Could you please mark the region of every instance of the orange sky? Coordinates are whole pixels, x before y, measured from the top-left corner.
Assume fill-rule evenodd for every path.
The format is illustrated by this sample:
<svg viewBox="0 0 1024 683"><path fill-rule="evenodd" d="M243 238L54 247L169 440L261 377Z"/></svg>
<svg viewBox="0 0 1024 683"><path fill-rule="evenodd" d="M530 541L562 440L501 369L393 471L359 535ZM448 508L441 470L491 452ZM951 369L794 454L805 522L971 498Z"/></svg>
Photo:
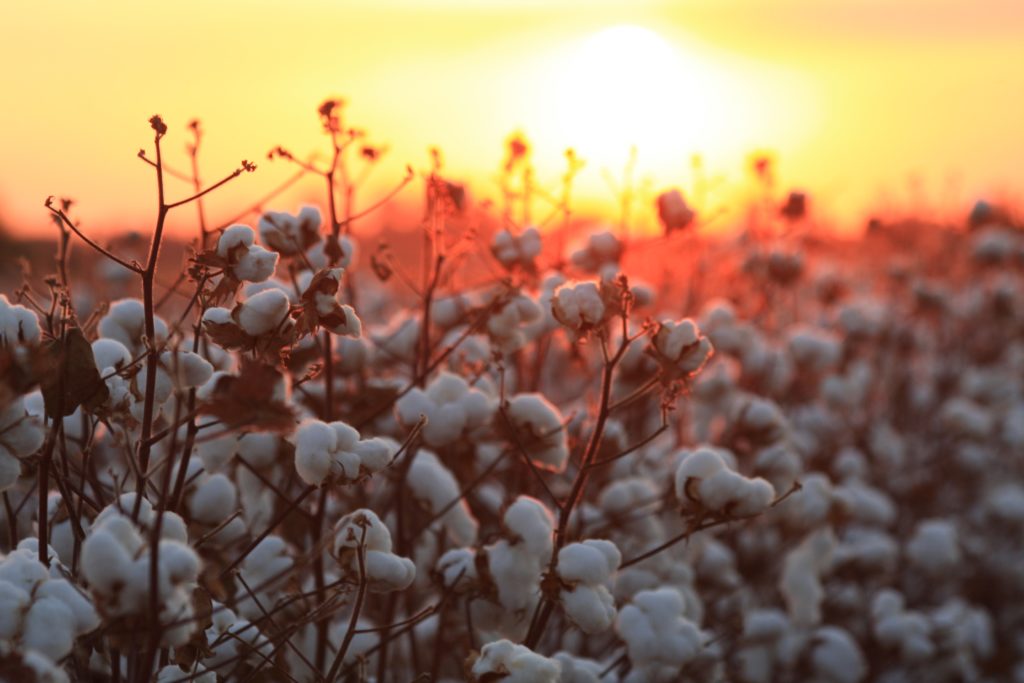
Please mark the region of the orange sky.
<svg viewBox="0 0 1024 683"><path fill-rule="evenodd" d="M450 174L469 181L476 196L491 196L506 134L520 129L533 141L541 185L556 185L565 146L572 144L589 164L578 181L581 204L591 210L615 210L601 170L620 171L632 143L638 146L637 173L655 188L690 183L690 155L700 153L713 174L721 177L720 200L725 203L744 187L743 159L754 148L776 152L783 182L811 188L824 215L859 225L865 211L881 205L903 209L915 202L943 212L963 211L977 195L1015 196L1024 191L1024 3L1014 0L545 0L208 1L144 2L129 0L98 2L2 2L0 54L0 223L21 234L48 228L42 202L48 194L73 196L85 227L97 233L129 227L148 230L152 222L153 177L134 153L151 140L146 119L159 111L172 128L166 142L170 162L184 168L185 123L199 116L207 133L203 166L211 181L245 157L258 159L259 172L240 179L210 202L212 218L224 217L290 175L292 168L263 161L267 150L281 143L301 155L323 147L314 109L327 95L347 98L349 120L392 149L364 195L367 201L400 178L406 162L424 169L430 145L442 147ZM286 209L321 189L311 181L277 206Z"/></svg>

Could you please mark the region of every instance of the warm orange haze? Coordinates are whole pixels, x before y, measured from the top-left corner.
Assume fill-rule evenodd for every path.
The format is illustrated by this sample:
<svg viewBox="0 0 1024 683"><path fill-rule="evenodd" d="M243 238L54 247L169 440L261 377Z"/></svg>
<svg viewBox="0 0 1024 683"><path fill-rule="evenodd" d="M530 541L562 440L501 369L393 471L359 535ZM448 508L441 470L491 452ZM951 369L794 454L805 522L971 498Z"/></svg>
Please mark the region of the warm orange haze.
<svg viewBox="0 0 1024 683"><path fill-rule="evenodd" d="M780 186L809 189L820 221L857 230L869 212L913 210L960 218L977 197L1012 201L1024 188L1019 170L1024 138L1024 4L1010 0L880 1L748 0L506 2L502 0L239 2L143 3L115 0L98 3L57 2L7 3L0 9L3 106L0 110L0 225L17 234L38 234L50 225L41 201L50 193L75 197L82 222L96 233L152 227L152 177L133 154L148 141L147 117L158 111L172 127L167 163L187 169L185 125L197 116L206 130L202 163L207 180L235 166L240 158L256 159L260 171L209 199L212 215L226 217L246 200L276 186L294 170L264 158L279 143L303 156L324 149L314 109L327 96L345 97L348 120L389 150L366 188L364 202L396 183L407 163L423 170L431 146L442 149L448 174L467 182L475 197L494 197L504 138L518 130L532 142L539 186L556 188L568 145L587 163L577 185L578 208L603 212L615 206L604 175L619 176L635 145L637 186L649 197L671 185L693 188L692 158L699 154L712 187L709 204L729 205L747 189L746 160L751 151L770 150L779 162ZM280 201L280 209L320 195L314 180L306 180Z"/></svg>

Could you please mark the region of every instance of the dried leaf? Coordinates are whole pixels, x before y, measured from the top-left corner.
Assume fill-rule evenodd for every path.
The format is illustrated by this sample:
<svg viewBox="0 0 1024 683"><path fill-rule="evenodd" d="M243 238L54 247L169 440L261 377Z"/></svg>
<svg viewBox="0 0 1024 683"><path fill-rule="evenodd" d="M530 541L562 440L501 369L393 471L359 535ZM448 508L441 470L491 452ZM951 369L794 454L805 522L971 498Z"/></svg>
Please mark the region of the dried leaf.
<svg viewBox="0 0 1024 683"><path fill-rule="evenodd" d="M290 405L285 401L275 399L274 392L283 375L274 367L254 360L244 360L238 376L224 376L218 381L209 400L201 405L200 412L218 418L226 427L268 432L289 433L294 430L296 417Z"/></svg>
<svg viewBox="0 0 1024 683"><path fill-rule="evenodd" d="M72 414L80 405L89 409L94 408L105 401L110 394L96 366L91 346L80 329L76 327L67 330L63 339L54 339L45 345L47 360L39 379L44 399L45 410L48 417L66 416Z"/></svg>

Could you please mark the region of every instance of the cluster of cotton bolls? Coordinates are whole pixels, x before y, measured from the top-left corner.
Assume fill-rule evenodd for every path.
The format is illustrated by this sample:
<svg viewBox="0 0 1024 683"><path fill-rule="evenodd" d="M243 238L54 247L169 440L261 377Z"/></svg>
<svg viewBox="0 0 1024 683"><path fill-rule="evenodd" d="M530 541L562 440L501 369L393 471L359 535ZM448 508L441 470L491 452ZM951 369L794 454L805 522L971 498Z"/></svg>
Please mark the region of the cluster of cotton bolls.
<svg viewBox="0 0 1024 683"><path fill-rule="evenodd" d="M330 235L318 209L309 206L224 229L155 310L130 297L75 318L93 353L70 368L72 410L54 420L52 379L39 362L61 329L34 300L0 297L0 361L19 371L0 391L0 667L15 666L38 679L274 680L609 681L783 682L1024 680L1021 620L1024 517L1024 317L1020 232L1002 227L948 238L958 258L942 271L922 253L893 252L890 270L879 269L878 251L808 240L693 236L685 263L653 288L638 284L631 259L678 246L672 233L653 242L596 232L577 249L558 254L541 229L505 222L470 260L458 239L432 232L434 262L421 272L382 247L363 270L353 257L367 243L351 221L332 215ZM667 192L657 206L668 233L692 226L696 214L679 192ZM40 367L39 388L20 379ZM467 265L483 258L489 280Z"/></svg>

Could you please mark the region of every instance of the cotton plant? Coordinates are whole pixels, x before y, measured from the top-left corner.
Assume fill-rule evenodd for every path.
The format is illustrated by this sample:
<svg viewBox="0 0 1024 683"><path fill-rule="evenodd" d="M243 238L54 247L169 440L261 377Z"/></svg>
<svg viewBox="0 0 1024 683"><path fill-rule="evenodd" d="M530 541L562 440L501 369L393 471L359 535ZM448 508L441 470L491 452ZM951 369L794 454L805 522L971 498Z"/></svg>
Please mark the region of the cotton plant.
<svg viewBox="0 0 1024 683"><path fill-rule="evenodd" d="M450 372L442 372L429 384L425 390L415 387L396 402L396 411L399 421L408 427L417 424L422 417L427 418L422 430L423 441L432 448L442 448L465 438L480 434L490 421L496 408L496 402L484 392L470 385L463 377Z"/></svg>

